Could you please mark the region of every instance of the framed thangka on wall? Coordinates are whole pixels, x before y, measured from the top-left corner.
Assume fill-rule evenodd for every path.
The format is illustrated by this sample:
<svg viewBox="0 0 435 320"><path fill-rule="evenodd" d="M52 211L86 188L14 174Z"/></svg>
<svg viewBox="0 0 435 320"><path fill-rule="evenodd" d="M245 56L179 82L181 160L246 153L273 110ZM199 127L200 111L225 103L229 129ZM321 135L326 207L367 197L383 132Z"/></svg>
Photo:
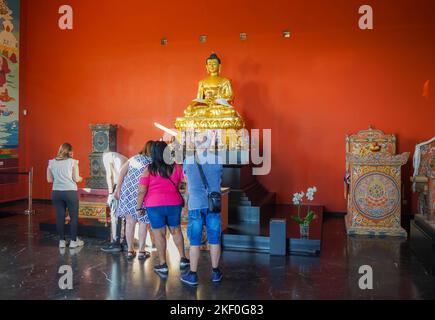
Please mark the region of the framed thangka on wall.
<svg viewBox="0 0 435 320"><path fill-rule="evenodd" d="M0 0L0 159L9 159L18 157L18 149L19 107L19 42L20 22L19 18L20 8L20 0Z"/></svg>
<svg viewBox="0 0 435 320"><path fill-rule="evenodd" d="M20 8L20 0L0 0L0 168L3 173L7 172L18 166L18 157L19 101L19 42L20 22L19 18ZM18 183L18 175L0 174L0 184Z"/></svg>

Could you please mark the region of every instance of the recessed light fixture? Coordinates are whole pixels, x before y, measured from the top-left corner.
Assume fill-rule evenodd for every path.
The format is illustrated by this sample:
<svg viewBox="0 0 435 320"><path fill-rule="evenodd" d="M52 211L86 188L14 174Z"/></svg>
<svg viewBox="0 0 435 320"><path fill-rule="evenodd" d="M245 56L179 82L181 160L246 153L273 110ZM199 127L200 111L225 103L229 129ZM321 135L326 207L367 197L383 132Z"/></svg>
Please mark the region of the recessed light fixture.
<svg viewBox="0 0 435 320"><path fill-rule="evenodd" d="M282 33L283 37L286 38L290 38L291 34L290 35L290 31L286 30L285 29Z"/></svg>
<svg viewBox="0 0 435 320"><path fill-rule="evenodd" d="M199 39L200 43L205 43L207 40L207 35L200 35Z"/></svg>
<svg viewBox="0 0 435 320"><path fill-rule="evenodd" d="M241 32L240 35L240 40L243 41L247 40L247 34L245 32Z"/></svg>
<svg viewBox="0 0 435 320"><path fill-rule="evenodd" d="M167 38L162 38L160 41L161 45L167 45L168 41Z"/></svg>

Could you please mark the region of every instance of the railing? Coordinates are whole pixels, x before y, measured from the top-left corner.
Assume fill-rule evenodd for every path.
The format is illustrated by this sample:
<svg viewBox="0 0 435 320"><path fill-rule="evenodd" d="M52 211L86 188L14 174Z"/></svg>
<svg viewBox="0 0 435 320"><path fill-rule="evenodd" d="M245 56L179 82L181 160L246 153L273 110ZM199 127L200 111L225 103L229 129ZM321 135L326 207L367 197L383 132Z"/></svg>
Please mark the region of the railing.
<svg viewBox="0 0 435 320"><path fill-rule="evenodd" d="M0 188L9 184L18 184L21 182L5 182L1 183L1 181L6 180L3 177L11 175L24 176L28 176L28 180L27 205L27 209L23 211L27 215L35 214L35 210L33 210L33 173L33 167L10 167L8 168L0 168Z"/></svg>

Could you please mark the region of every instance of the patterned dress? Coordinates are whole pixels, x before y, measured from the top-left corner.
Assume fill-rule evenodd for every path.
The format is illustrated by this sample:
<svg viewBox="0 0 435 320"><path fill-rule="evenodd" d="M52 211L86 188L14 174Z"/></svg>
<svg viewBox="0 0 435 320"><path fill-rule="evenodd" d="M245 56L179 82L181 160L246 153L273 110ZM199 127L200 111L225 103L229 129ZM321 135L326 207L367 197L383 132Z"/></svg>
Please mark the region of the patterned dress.
<svg viewBox="0 0 435 320"><path fill-rule="evenodd" d="M136 206L138 194L139 184L139 180L143 173L146 166L151 163L151 159L145 156L141 155L136 155L129 159L129 165L127 173L123 181L121 188L118 210L116 212L117 217L125 217L126 215L130 215L137 220L142 223L149 223L148 215L145 212L144 216L139 216L136 211Z"/></svg>

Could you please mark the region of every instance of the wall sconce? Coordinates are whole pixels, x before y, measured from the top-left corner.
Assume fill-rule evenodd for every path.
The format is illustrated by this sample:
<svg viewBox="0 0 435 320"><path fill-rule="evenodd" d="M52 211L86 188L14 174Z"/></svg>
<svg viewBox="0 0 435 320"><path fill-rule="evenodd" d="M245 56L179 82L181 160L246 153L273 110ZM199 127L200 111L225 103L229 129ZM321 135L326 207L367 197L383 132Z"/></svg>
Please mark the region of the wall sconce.
<svg viewBox="0 0 435 320"><path fill-rule="evenodd" d="M240 35L240 40L243 41L247 40L247 34L245 32L241 32Z"/></svg>
<svg viewBox="0 0 435 320"><path fill-rule="evenodd" d="M290 38L291 34L290 35L290 31L286 30L285 29L282 33L283 37L286 38Z"/></svg>
<svg viewBox="0 0 435 320"><path fill-rule="evenodd" d="M160 41L161 45L167 45L168 41L167 38L162 38Z"/></svg>
<svg viewBox="0 0 435 320"><path fill-rule="evenodd" d="M205 43L207 40L207 35L200 35L199 39L200 43Z"/></svg>

